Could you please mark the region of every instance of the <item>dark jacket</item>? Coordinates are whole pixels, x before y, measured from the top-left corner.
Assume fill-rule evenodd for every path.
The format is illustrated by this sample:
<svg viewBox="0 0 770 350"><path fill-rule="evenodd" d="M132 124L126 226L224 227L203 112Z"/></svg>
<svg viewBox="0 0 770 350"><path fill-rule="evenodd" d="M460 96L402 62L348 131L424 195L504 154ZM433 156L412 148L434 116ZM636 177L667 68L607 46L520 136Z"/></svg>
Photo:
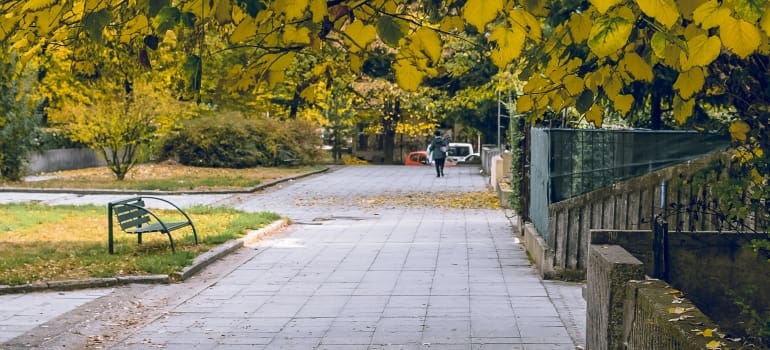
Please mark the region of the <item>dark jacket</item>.
<svg viewBox="0 0 770 350"><path fill-rule="evenodd" d="M432 159L442 159L446 158L447 154L448 146L446 139L440 136L436 136L431 142L429 149L432 153Z"/></svg>

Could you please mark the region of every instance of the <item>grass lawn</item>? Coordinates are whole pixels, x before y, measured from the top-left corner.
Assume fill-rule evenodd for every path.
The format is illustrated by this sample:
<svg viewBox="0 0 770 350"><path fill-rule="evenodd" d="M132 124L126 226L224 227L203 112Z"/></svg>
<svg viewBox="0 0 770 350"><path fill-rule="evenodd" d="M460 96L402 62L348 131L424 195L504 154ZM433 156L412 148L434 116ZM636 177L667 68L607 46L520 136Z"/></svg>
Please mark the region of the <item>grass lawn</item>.
<svg viewBox="0 0 770 350"><path fill-rule="evenodd" d="M138 246L135 235L122 232L116 224L115 237L115 255L108 254L106 206L50 206L33 203L19 204L0 204L0 285L14 285L44 281L90 277L108 277L143 274L169 274L189 265L196 256L228 240L242 236L252 229L258 229L280 218L276 213L247 213L228 208L195 207L186 209L198 231L199 246L193 244L192 231L189 227L171 232L177 251L172 255L167 236L159 233L143 234L143 243ZM0 182L0 186L36 188L156 190L219 190L252 187L262 183L321 169L317 167L229 169L189 167L171 163L137 165L123 181L117 181L107 167L62 171L40 175L41 181ZM164 219L173 219L177 211L156 211Z"/></svg>
<svg viewBox="0 0 770 350"><path fill-rule="evenodd" d="M0 204L0 285L14 285L44 281L90 277L108 277L143 274L170 274L191 263L194 257L230 239L241 237L251 229L257 229L280 218L273 213L247 213L228 208L194 207L185 210L190 216L198 231L199 245L194 246L191 229L187 228L171 232L176 246L176 254L171 253L168 239L165 234L153 233L143 235L143 243L138 246L135 235L123 233L118 227L115 233L115 254L109 254L107 248L107 231L106 208L101 206L50 206L33 203ZM160 212L168 216L175 212Z"/></svg>
<svg viewBox="0 0 770 350"><path fill-rule="evenodd" d="M43 180L35 181L5 182L0 181L0 186L32 188L110 189L179 191L184 190L228 190L252 187L263 183L290 176L317 170L322 168L308 166L304 167L278 168L267 167L240 169L192 167L171 163L159 163L155 164L142 164L138 165L128 173L125 180L118 182L107 167L102 167L62 171L40 174L36 177Z"/></svg>

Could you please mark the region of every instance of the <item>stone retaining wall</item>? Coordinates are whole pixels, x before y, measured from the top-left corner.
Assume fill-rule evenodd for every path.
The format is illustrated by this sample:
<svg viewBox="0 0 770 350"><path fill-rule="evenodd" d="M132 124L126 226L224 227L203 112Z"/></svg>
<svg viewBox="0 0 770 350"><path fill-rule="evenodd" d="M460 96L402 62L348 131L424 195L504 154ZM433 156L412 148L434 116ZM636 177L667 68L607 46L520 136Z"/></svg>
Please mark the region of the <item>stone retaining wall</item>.
<svg viewBox="0 0 770 350"><path fill-rule="evenodd" d="M705 349L707 344L713 348L739 348L742 344L729 340L717 324L702 312L680 291L661 280L646 280L644 272L645 268L644 264L621 246L606 244L591 244L587 276L587 348L593 350L637 349L675 350Z"/></svg>

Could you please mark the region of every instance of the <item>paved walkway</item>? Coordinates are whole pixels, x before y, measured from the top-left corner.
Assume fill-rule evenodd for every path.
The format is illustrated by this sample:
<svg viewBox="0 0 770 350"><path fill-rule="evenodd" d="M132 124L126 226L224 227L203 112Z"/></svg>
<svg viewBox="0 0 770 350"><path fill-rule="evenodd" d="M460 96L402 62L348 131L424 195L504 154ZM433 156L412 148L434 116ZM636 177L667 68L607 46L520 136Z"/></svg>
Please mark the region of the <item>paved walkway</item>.
<svg viewBox="0 0 770 350"><path fill-rule="evenodd" d="M35 293L24 296L0 296L0 343L0 349L30 348L193 349L572 349L585 343L585 303L580 296L581 284L540 280L512 232L513 223L503 210L438 209L428 206L404 205L398 198L426 192L441 193L486 190L486 180L475 167L450 167L445 178L436 178L430 168L394 166L351 166L278 186L264 192L252 194L166 196L183 205L203 204L230 205L249 211L271 210L290 217L296 224L252 247L242 249L185 283L151 286L135 286L62 293ZM45 195L2 193L0 201L33 200L59 204L105 203L115 196ZM58 310L20 311L44 304L59 305ZM31 327L13 327L27 314ZM61 303L66 299L81 300L67 305Z"/></svg>

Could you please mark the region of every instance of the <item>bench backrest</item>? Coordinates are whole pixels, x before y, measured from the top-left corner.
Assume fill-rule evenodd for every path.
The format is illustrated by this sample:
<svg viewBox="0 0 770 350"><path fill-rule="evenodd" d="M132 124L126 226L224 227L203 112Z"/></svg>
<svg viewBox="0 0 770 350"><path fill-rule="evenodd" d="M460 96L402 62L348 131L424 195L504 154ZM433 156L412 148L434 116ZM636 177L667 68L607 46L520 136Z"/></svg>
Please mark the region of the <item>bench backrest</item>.
<svg viewBox="0 0 770 350"><path fill-rule="evenodd" d="M127 200L110 203L115 213L121 228L125 230L129 228L138 227L150 221L150 216L142 209L145 205L144 201L140 198L133 198Z"/></svg>

